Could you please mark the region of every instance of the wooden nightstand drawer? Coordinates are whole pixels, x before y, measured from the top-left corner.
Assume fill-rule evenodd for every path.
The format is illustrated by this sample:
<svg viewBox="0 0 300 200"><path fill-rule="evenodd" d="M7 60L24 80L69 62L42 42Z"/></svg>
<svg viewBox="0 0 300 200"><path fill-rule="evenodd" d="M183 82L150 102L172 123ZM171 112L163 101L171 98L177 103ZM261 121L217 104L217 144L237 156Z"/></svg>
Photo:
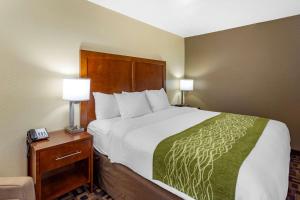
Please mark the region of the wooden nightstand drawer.
<svg viewBox="0 0 300 200"><path fill-rule="evenodd" d="M69 143L62 145L57 146L50 149L46 149L40 152L40 166L41 172L43 172L62 167L80 160L90 157L92 144L91 145L91 140L84 140L84 141Z"/></svg>
<svg viewBox="0 0 300 200"><path fill-rule="evenodd" d="M82 185L88 184L91 192L93 188L93 148L92 150L93 136L86 132L79 133L73 135L68 133L63 130L59 131L49 132L49 138L46 140L37 141L30 144L30 151L28 159L28 175L32 176L35 182L36 200L52 200Z"/></svg>

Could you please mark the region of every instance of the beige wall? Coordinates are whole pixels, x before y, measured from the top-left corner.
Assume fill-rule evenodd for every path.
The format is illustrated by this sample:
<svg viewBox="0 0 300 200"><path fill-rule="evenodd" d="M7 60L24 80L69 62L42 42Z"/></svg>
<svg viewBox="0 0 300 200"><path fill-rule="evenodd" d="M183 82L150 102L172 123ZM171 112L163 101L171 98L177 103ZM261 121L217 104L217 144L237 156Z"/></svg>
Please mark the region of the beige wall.
<svg viewBox="0 0 300 200"><path fill-rule="evenodd" d="M68 103L61 99L62 85L62 79L68 77L77 77L79 72L79 48L155 59L167 60L167 86L170 98L173 102L177 100L176 91L176 77L182 76L184 72L184 39L100 7L83 0L0 0L0 119L0 176L26 175L25 135L28 129L38 127L46 127L49 131L63 128L68 122Z"/></svg>
<svg viewBox="0 0 300 200"><path fill-rule="evenodd" d="M292 148L300 150L300 119L299 115L300 111L300 15L288 18L262 23L204 35L187 38L185 40L185 58L186 62L185 71L185 75L195 79L195 91L188 94L187 103L194 105L199 105L205 109L246 114L257 115L279 120L285 122L289 127L292 138Z"/></svg>

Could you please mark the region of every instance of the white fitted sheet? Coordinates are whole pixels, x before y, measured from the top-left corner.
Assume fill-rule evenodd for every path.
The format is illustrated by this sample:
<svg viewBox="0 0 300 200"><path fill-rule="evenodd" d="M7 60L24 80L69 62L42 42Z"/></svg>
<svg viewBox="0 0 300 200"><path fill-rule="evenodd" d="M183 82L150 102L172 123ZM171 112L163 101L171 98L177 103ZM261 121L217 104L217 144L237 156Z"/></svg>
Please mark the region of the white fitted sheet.
<svg viewBox="0 0 300 200"><path fill-rule="evenodd" d="M116 118L100 120L95 120L89 123L88 127L87 128L87 132L88 132L94 136L94 141L93 139L94 144L93 144L96 149L101 153L105 155L107 155L109 139L108 134L109 136L110 131L114 124L121 120L121 117L116 117Z"/></svg>
<svg viewBox="0 0 300 200"><path fill-rule="evenodd" d="M205 111L191 108L184 108L170 107L169 109L163 110L140 117L116 121L106 137L107 145L107 154L112 162L120 163L128 167L145 178L157 184L184 199L193 199L181 192L159 181L152 179L152 160L154 151L159 142L170 136L180 132L203 121L219 114L218 112ZM289 158L290 150L290 139L289 132L285 124L274 120L270 120L253 150L243 163L240 169L237 182L235 200L282 200L286 197L288 186Z"/></svg>

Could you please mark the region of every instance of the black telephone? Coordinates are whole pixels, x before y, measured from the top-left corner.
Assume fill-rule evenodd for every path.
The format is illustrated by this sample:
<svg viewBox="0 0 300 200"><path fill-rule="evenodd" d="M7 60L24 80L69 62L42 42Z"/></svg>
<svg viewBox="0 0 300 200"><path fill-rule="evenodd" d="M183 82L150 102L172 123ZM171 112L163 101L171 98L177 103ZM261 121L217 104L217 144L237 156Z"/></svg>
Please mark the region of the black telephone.
<svg viewBox="0 0 300 200"><path fill-rule="evenodd" d="M33 142L40 140L47 139L49 137L48 134L47 130L45 128L41 128L39 129L30 129L27 133L27 142L26 140L27 146L27 157L31 156L30 155L30 144Z"/></svg>
<svg viewBox="0 0 300 200"><path fill-rule="evenodd" d="M47 130L44 128L40 128L38 129L30 129L27 133L27 142L29 143L40 140L47 139L49 137L48 134Z"/></svg>

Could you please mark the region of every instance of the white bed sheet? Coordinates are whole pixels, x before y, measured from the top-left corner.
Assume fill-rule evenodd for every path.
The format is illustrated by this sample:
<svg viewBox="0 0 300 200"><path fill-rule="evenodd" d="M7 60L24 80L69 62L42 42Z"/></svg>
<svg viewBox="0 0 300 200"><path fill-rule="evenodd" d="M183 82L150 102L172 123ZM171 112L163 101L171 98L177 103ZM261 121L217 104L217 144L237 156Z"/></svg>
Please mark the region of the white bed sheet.
<svg viewBox="0 0 300 200"><path fill-rule="evenodd" d="M107 139L107 154L112 162L120 163L128 167L137 173L155 183L184 199L193 199L181 192L159 181L152 179L152 160L154 151L159 142L168 137L182 131L207 119L220 114L216 112L205 111L192 108L183 108L171 107L168 109L146 115L141 117L117 121L109 132ZM289 132L285 124L274 120L270 120L257 143L240 168L236 188L235 200L284 200L286 197L288 186L289 158L290 150L290 139Z"/></svg>
<svg viewBox="0 0 300 200"><path fill-rule="evenodd" d="M87 128L87 132L88 132L93 135L94 139L93 138L94 148L96 149L101 153L105 155L107 155L108 149L109 139L108 135L109 136L110 131L114 124L123 119L120 118L122 117L117 117L115 118L99 120L95 120L89 123L88 127Z"/></svg>

